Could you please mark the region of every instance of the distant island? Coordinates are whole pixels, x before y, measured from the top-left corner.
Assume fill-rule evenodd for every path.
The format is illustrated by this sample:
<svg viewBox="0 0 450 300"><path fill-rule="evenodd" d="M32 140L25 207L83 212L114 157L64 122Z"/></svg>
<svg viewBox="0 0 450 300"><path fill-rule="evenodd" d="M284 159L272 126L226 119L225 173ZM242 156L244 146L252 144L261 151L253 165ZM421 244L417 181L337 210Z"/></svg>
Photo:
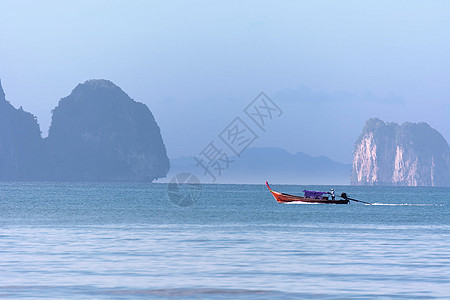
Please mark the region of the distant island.
<svg viewBox="0 0 450 300"><path fill-rule="evenodd" d="M0 84L0 180L9 181L44 181L130 181L149 182L166 176L169 170L169 162L159 128L151 112L146 105L135 101L109 80L89 80L75 88L70 95L60 100L58 106L54 109L48 138L42 139L37 119L31 114L15 108L6 100L5 94Z"/></svg>
<svg viewBox="0 0 450 300"><path fill-rule="evenodd" d="M362 133L356 142L353 156L352 177L351 181L353 185L385 185L408 186L450 186L450 152L448 143L441 134L426 123L412 123L408 122L401 125L394 123L388 123L376 118L367 121Z"/></svg>
<svg viewBox="0 0 450 300"><path fill-rule="evenodd" d="M16 109L7 100L0 81L0 181L24 181L149 182L183 172L195 173L205 183L210 178L204 178L203 170L197 166L193 157L184 157L173 159L171 168L159 127L147 105L135 101L109 80L89 80L76 86L69 96L62 98L53 112L48 137L43 140L36 117L20 108ZM231 157L230 165L217 176L217 183L261 183L267 180L275 183L298 184L348 184L349 180L354 185L436 186L450 186L450 149L448 143L440 133L425 123L406 123L399 125L374 118L368 120L355 145L352 164L342 164L323 156L316 157L301 153L292 154L280 148L249 148L239 157Z"/></svg>
<svg viewBox="0 0 450 300"><path fill-rule="evenodd" d="M229 163L229 168L221 172L220 176L215 172L217 176L217 183L235 183L262 184L267 180L274 183L312 185L321 184L346 185L350 184L351 164L343 164L332 160L325 156L313 156L300 152L292 154L285 150L280 148L270 147L257 147L245 150L240 157L234 156L229 158L234 162ZM194 174L204 182L211 182L211 177L204 174L203 169L196 165L196 162L193 157L180 157L171 159L171 169L169 177L181 172L188 172Z"/></svg>

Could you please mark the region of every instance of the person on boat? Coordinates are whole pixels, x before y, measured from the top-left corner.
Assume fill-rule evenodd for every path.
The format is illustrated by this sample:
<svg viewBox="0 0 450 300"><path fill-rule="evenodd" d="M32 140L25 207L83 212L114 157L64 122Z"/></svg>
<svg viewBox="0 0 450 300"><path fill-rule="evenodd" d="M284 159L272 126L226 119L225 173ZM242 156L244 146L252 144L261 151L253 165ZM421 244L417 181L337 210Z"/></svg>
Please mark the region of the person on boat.
<svg viewBox="0 0 450 300"><path fill-rule="evenodd" d="M334 189L331 189L331 192L329 192L330 196L331 194L332 200L335 200L335 194Z"/></svg>

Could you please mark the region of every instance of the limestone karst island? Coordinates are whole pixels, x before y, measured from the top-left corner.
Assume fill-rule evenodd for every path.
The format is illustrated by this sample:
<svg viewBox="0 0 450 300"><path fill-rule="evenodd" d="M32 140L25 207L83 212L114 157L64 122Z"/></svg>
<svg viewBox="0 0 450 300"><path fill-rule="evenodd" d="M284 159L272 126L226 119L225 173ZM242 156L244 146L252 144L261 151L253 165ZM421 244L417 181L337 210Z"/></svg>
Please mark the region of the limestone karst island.
<svg viewBox="0 0 450 300"><path fill-rule="evenodd" d="M352 175L351 182L355 185L387 185L410 186L450 186L450 166L449 161L450 153L448 143L440 133L425 123L405 123L401 125L394 123L387 123L379 119L374 118L367 121L362 133L356 142L354 152Z"/></svg>
<svg viewBox="0 0 450 300"><path fill-rule="evenodd" d="M48 137L42 139L40 128L36 118L21 108L16 109L7 101L0 82L0 181L60 181L151 182L168 174L170 166L160 129L152 113L146 105L135 101L109 80L89 80L76 86L70 95L61 99L53 112ZM317 178L333 177L330 181L348 183L355 185L434 186L450 186L450 153L448 143L440 133L425 123L406 123L399 125L374 118L368 120L361 134L355 144L352 167L342 164L338 170L330 163L319 165L318 159L294 160L287 165L298 175L296 184L303 184L299 178L315 179L310 169L322 169L331 170L327 175L321 171ZM268 170L261 171L258 166L266 166L266 155L257 155L250 149L246 155L251 157L252 167L246 169L238 168L246 163L246 156L236 166L235 173L231 172L234 178L245 173L248 179L267 175ZM286 173L287 167L280 163L284 159L277 153L270 154L274 163L270 168L270 173Z"/></svg>
<svg viewBox="0 0 450 300"><path fill-rule="evenodd" d="M159 128L153 115L146 105L135 101L117 86L106 80L90 80L77 86L70 95L60 100L58 106L54 109L48 137L43 140L36 118L31 114L22 110L22 108L16 109L6 100L4 92L0 84L0 181L118 181L149 182L166 176L169 169L169 161Z"/></svg>

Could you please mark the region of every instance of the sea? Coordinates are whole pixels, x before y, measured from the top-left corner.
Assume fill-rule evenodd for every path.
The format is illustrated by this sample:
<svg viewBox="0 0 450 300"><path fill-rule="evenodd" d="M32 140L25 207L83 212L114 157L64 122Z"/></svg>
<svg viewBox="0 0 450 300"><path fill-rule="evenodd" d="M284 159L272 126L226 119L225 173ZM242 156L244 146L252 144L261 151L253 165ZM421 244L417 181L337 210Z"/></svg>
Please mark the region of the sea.
<svg viewBox="0 0 450 300"><path fill-rule="evenodd" d="M302 194L303 189L327 191L333 187L338 195L345 191L349 197L372 203L368 205L356 202L346 205L316 204L278 204L264 185L233 185L205 184L180 187L179 194L193 198L184 204L173 200L173 191L167 183L6 183L0 184L0 298L25 299L321 299L450 299L450 188L406 187L309 186L272 184L273 190L293 194Z"/></svg>

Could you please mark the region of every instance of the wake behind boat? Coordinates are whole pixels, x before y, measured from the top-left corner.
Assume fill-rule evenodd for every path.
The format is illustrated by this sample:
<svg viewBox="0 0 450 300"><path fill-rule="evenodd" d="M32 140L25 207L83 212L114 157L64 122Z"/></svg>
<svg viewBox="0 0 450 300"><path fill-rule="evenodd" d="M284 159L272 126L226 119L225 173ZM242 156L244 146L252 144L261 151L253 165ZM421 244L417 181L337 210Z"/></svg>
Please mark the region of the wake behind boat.
<svg viewBox="0 0 450 300"><path fill-rule="evenodd" d="M270 192L279 204L280 203L298 202L311 203L336 204L348 204L350 200L346 197L341 200L330 200L327 195L327 192L310 191L304 190L305 196L299 196L282 193L272 190L266 180L266 184ZM344 192L343 195L347 195Z"/></svg>

